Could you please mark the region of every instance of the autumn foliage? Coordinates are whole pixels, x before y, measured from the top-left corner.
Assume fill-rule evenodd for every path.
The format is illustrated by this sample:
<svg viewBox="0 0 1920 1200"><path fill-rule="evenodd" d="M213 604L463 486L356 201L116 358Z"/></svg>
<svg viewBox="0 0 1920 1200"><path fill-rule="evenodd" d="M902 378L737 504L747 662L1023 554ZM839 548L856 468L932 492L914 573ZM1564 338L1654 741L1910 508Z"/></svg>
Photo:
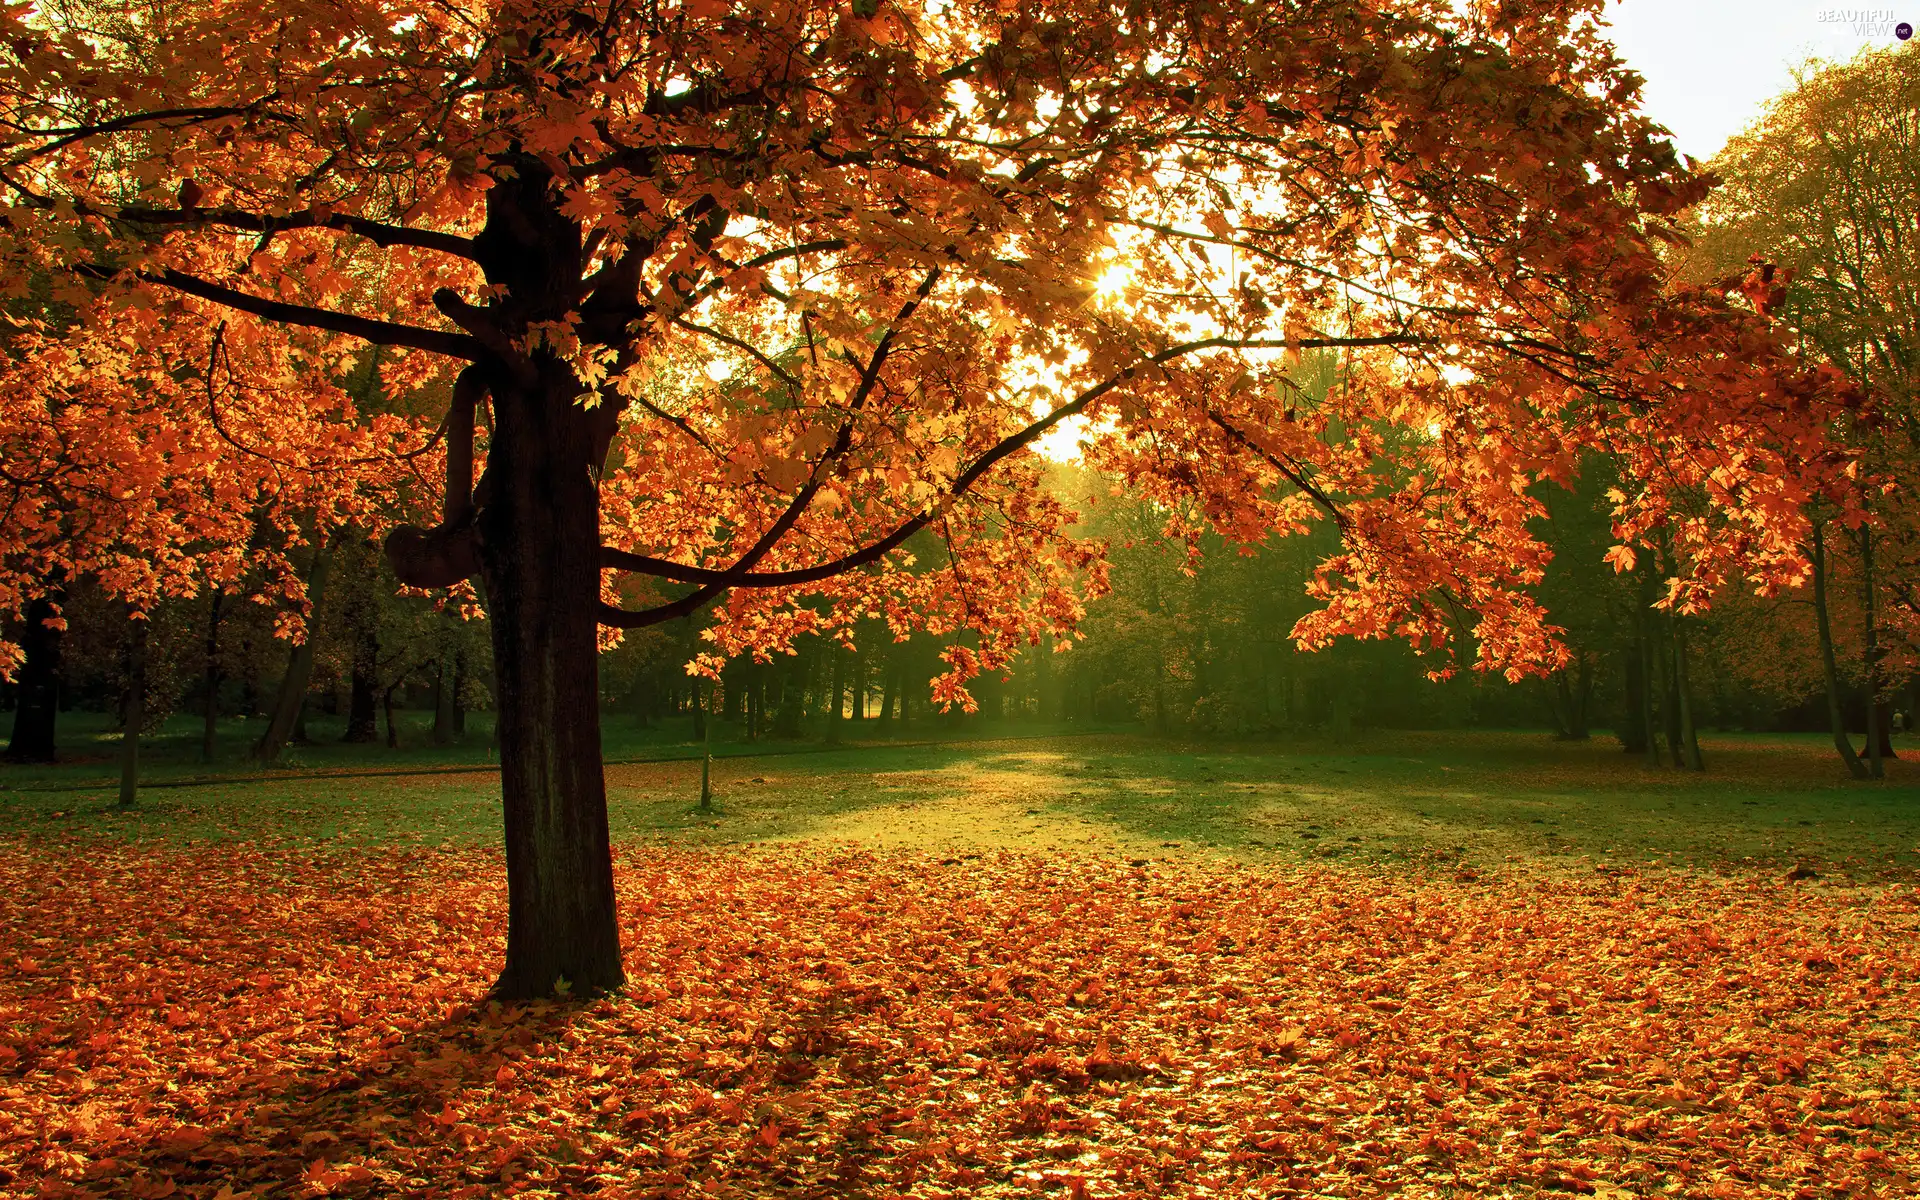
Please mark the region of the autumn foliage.
<svg viewBox="0 0 1920 1200"><path fill-rule="evenodd" d="M1804 505L1848 465L1824 432L1852 398L1833 373L1800 365L1765 315L1716 291L1672 288L1660 252L1708 186L1632 106L1638 84L1597 33L1593 1L1288 5L1037 0L958 4L499 2L196 0L192 4L0 9L0 259L12 301L70 308L81 338L110 338L115 313L166 307L147 350L217 388L216 338L263 350L240 387L300 388L343 337L383 348L386 389L447 395L442 520L387 541L398 577L421 587L482 580L493 635L512 915L503 990L517 996L620 983L594 677L601 628L640 629L721 604L714 654L780 654L803 632L848 638L860 619L972 636L949 646L935 698L968 707L966 680L1048 635L1067 637L1102 578L1099 548L1072 536L1073 514L1036 487L1035 441L1083 421L1091 460L1241 544L1334 521L1341 547L1321 564L1299 640L1390 637L1512 677L1562 664L1556 628L1531 591L1548 559L1532 485L1570 477L1583 451L1618 460L1617 563L1656 541L1676 564L1669 601L1694 606L1735 578L1774 590L1804 575ZM1308 402L1291 372L1308 349L1340 356L1340 386ZM323 409L291 416L294 445L354 419Z"/></svg>
<svg viewBox="0 0 1920 1200"><path fill-rule="evenodd" d="M240 845L169 848L31 838L14 842L0 865L0 1189L23 1196L237 1196L264 1184L288 1195L909 1196L1088 1196L1541 1194L1858 1197L1908 1194L1916 1171L1913 1075L1920 896L1907 886L1851 891L1683 874L1387 878L1339 870L1208 868L1004 854L956 859L769 848L714 854L643 850L625 854L620 906L629 989L593 1003L472 1004L500 955L505 905L496 858L466 851L279 851Z"/></svg>

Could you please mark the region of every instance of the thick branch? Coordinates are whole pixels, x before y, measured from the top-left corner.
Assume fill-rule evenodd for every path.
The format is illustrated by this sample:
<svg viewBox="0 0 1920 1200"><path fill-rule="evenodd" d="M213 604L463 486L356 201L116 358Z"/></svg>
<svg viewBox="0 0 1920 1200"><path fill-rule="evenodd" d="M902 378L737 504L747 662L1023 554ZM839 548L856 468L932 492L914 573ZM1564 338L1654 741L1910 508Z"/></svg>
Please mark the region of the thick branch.
<svg viewBox="0 0 1920 1200"><path fill-rule="evenodd" d="M378 345L402 346L474 362L485 355L485 346L469 336L348 314L321 308L272 300L165 267L158 271L136 271L134 276L145 282L161 285L278 323L321 329L353 336ZM73 269L83 276L105 280L114 278L120 270L95 264L77 264Z"/></svg>
<svg viewBox="0 0 1920 1200"><path fill-rule="evenodd" d="M90 138L135 128L148 124L179 121L189 125L248 113L279 97L275 92L252 105L165 109L133 114L97 123L35 130L21 130L26 133L55 139L10 159L9 166L20 165Z"/></svg>
<svg viewBox="0 0 1920 1200"><path fill-rule="evenodd" d="M472 239L453 234L394 225L339 212L316 216L312 211L271 217L234 209L185 209L173 210L138 207L125 207L102 215L141 225L169 227L222 227L268 235L305 228L324 228L350 233L367 239L380 246L405 245L433 250L477 262L477 252Z"/></svg>

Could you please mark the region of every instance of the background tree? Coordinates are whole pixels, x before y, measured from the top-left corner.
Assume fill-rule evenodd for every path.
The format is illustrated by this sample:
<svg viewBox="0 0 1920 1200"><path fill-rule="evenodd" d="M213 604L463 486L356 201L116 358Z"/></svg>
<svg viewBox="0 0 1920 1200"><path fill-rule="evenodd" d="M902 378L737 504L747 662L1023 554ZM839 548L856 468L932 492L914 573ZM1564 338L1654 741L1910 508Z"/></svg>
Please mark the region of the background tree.
<svg viewBox="0 0 1920 1200"><path fill-rule="evenodd" d="M1872 517L1865 525L1843 518L1823 527L1816 584L1819 629L1842 623L1837 610L1856 607L1859 635L1852 648L1871 701L1865 705L1867 748L1857 764L1842 721L1844 667L1825 672L1837 751L1856 773L1877 775L1886 744L1886 703L1906 678L1888 670L1887 654L1912 655L1920 597L1920 512L1909 489L1892 485L1920 466L1920 413L1915 387L1920 381L1920 232L1914 224L1914 200L1920 188L1920 58L1906 48L1866 52L1844 64L1812 64L1754 127L1732 140L1712 166L1724 182L1702 209L1700 234L1689 268L1698 277L1744 275L1750 262L1763 264L1746 286L1759 302L1791 327L1804 346L1873 394L1873 410L1839 420L1833 433L1861 450L1864 473L1841 507L1863 507ZM1851 587L1828 586L1827 568L1852 559ZM1818 649L1825 658L1838 658L1833 640L1822 632Z"/></svg>

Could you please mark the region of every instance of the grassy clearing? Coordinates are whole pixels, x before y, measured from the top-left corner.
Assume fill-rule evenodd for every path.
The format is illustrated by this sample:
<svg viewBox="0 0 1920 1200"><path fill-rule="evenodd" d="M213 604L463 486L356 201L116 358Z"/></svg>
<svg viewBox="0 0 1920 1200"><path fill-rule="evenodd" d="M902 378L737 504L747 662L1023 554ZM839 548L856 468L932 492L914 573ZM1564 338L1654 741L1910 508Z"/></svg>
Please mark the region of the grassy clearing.
<svg viewBox="0 0 1920 1200"><path fill-rule="evenodd" d="M1341 860L1352 865L1461 864L1484 870L1511 862L1582 867L1587 863L1770 870L1805 864L1825 874L1865 881L1920 878L1920 742L1876 784L1848 782L1819 738L1724 735L1706 740L1708 773L1649 768L1622 755L1608 738L1568 745L1535 733L1391 732L1341 744L1311 739L1245 745L1189 744L1126 734L1001 737L989 726L961 745L861 743L838 749L798 743L715 741L715 812L694 812L699 766L693 761L614 762L607 771L615 839L692 845L810 841L963 852L1005 848L1264 861ZM319 745L267 780L236 758L205 769L207 783L146 791L139 813L111 813L111 756L0 771L0 832L94 832L171 839L488 843L498 839L498 786L481 733L459 747L402 749ZM611 722L608 759L684 759L695 751L681 729L640 731ZM180 780L193 767L182 736L162 744L151 774ZM929 725L910 731L915 738L955 734ZM408 775L352 774L396 769L446 772Z"/></svg>

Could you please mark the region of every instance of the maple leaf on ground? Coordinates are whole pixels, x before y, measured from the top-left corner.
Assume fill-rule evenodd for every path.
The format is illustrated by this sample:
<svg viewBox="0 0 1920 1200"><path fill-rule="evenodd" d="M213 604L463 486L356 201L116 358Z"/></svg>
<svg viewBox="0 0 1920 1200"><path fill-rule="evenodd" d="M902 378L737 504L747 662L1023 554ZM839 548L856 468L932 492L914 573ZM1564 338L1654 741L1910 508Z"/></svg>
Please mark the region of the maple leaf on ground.
<svg viewBox="0 0 1920 1200"><path fill-rule="evenodd" d="M1704 1197L1732 1177L1750 1194L1890 1195L1917 1165L1920 892L1909 886L1819 892L1752 877L1506 874L1479 884L1320 869L1258 870L1006 854L946 865L924 855L622 849L630 989L620 996L524 1006L470 1003L497 958L506 910L494 854L163 847L16 837L0 863L0 1030L8 1103L0 1108L0 1179L25 1193L106 1197L165 1187L198 1198L301 1179L309 1194L465 1194L535 1186L563 1194L675 1194L684 1188L823 1196L880 1188L926 1196L1081 1183L1089 1196L1372 1195L1439 1187L1518 1197L1551 1187Z"/></svg>

